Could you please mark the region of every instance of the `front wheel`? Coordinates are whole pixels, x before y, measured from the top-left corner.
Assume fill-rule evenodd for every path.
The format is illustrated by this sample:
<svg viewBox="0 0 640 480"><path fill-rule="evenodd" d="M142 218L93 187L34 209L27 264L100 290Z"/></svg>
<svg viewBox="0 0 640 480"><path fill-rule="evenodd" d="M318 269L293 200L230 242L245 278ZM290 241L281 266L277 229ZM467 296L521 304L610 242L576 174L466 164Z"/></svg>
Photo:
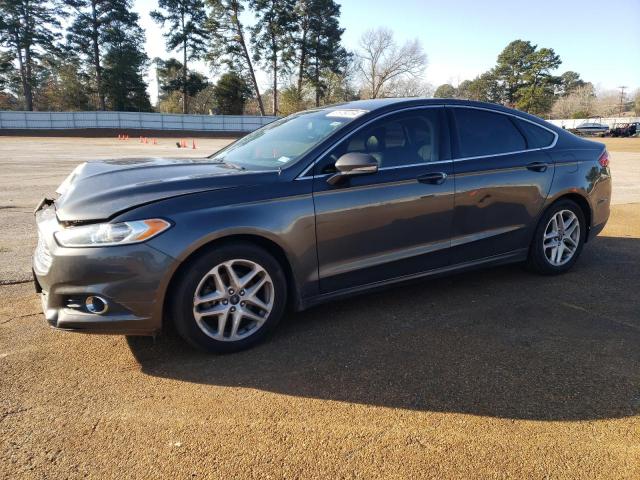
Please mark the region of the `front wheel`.
<svg viewBox="0 0 640 480"><path fill-rule="evenodd" d="M249 243L220 245L199 256L186 265L175 286L175 291L167 293L175 296L170 308L178 333L192 345L209 352L224 353L245 349L260 341L278 323L284 312L286 303L286 280L280 264L266 251Z"/></svg>
<svg viewBox="0 0 640 480"><path fill-rule="evenodd" d="M582 250L586 236L587 228L583 211L576 203L570 200L562 200L552 205L544 214L538 225L531 245L527 264L530 269L542 274L552 275L564 273L570 269L577 260Z"/></svg>

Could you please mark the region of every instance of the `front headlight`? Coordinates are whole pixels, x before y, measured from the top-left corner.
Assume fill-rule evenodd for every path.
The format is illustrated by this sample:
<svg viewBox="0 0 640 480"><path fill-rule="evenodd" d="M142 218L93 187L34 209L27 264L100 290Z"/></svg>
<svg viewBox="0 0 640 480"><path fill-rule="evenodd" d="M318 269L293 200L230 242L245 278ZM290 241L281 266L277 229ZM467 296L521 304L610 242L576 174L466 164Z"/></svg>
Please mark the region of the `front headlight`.
<svg viewBox="0 0 640 480"><path fill-rule="evenodd" d="M54 234L57 241L62 247L82 247L122 245L142 242L151 238L170 228L171 224L165 220L159 219L150 219L148 220L133 221L118 223L106 223L64 228L58 231Z"/></svg>

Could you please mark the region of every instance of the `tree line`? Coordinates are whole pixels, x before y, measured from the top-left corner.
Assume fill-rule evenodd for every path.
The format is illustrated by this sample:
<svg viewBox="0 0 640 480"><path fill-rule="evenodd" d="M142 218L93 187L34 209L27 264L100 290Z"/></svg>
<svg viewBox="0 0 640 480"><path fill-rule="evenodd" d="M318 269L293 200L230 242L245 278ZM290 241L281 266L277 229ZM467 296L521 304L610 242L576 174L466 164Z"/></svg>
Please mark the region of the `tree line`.
<svg viewBox="0 0 640 480"><path fill-rule="evenodd" d="M628 111L633 111L640 116L640 91L636 92L634 100L629 100L625 95L620 96L615 92L597 92L593 84L583 80L577 72L567 71L559 75L554 74L563 62L552 48L539 47L529 41L515 40L508 44L498 56L494 67L471 80L464 80L456 87L449 83L438 86L434 93L435 98L460 98L502 104L537 115L559 118L586 118L594 116L610 116Z"/></svg>
<svg viewBox="0 0 640 480"><path fill-rule="evenodd" d="M389 28L366 30L354 52L343 46L339 4L334 0L160 0L150 16L163 32L166 50L175 56L167 59L149 59L144 49L145 33L129 0L0 0L0 108L51 111L114 110L119 111L157 111L173 113L285 115L306 108L361 98L431 96L473 99L509 105L538 115L585 113L590 115L597 104L594 87L572 71L555 75L562 61L552 48L542 48L522 40L513 41L501 52L493 68L472 80L440 86L434 91L424 79L428 56L417 39L398 44ZM157 106L151 106L144 75L154 68L159 88ZM194 62L206 62L216 82L193 68ZM268 74L269 85L262 89L261 72ZM256 21L245 24L247 17Z"/></svg>
<svg viewBox="0 0 640 480"><path fill-rule="evenodd" d="M288 110L307 105L309 98L316 105L349 98L355 95L344 86L352 55L341 45L343 30L339 25L340 6L333 0L160 0L151 17L163 31L167 50L176 54L177 58L149 60L143 48L145 37L138 14L132 11L132 0L0 0L0 108L35 110L121 110L148 111L152 109L145 82L145 71L155 64L159 85L159 109L186 113L216 110L225 113L241 113L246 102L253 101L259 114L280 114L280 103ZM191 68L194 61L206 61L219 78L216 84ZM262 92L258 80L258 68L271 77L270 88ZM258 20L252 25L244 25L242 20L244 11L248 11ZM296 81L283 88L281 83L293 77Z"/></svg>

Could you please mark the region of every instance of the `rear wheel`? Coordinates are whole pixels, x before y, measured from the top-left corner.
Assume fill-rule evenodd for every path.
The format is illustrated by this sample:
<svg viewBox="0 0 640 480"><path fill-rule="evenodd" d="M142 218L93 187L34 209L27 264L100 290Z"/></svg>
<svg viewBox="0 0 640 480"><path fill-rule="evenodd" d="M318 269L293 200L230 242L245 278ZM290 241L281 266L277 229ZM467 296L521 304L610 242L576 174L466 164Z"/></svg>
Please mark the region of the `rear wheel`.
<svg viewBox="0 0 640 480"><path fill-rule="evenodd" d="M550 207L542 217L536 229L529 253L528 266L536 272L550 275L563 273L569 270L577 260L582 250L587 231L584 214L579 206L571 200L561 200Z"/></svg>
<svg viewBox="0 0 640 480"><path fill-rule="evenodd" d="M180 335L192 345L209 352L231 352L247 348L258 342L276 326L283 314L286 303L286 282L281 266L268 252L251 244L222 245L196 258L186 267L176 283L174 291L167 294L174 295L171 310L176 328Z"/></svg>

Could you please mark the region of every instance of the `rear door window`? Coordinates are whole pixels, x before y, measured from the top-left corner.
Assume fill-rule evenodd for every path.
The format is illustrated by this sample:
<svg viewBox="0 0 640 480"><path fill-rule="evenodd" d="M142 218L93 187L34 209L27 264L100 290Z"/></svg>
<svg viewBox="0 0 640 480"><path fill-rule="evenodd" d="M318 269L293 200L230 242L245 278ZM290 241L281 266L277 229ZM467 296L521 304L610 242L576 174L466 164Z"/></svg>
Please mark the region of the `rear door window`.
<svg viewBox="0 0 640 480"><path fill-rule="evenodd" d="M527 142L527 146L529 149L538 148L542 148L550 146L553 142L555 138L554 134L548 130L537 126L530 122L519 119L514 119L519 129L522 131L526 138Z"/></svg>
<svg viewBox="0 0 640 480"><path fill-rule="evenodd" d="M483 156L487 156L504 153L521 151L527 148L524 136L516 127L508 115L470 108L453 108L458 135L459 153L460 158Z"/></svg>

